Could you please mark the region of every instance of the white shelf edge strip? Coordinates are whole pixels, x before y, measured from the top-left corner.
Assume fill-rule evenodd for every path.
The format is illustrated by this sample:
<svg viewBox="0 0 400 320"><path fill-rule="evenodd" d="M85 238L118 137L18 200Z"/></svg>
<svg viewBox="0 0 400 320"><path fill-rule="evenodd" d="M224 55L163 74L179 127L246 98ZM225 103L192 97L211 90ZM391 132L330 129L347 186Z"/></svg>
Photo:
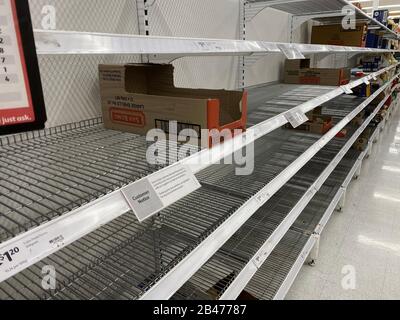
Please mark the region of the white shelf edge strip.
<svg viewBox="0 0 400 320"><path fill-rule="evenodd" d="M319 53L382 53L397 52L394 50L326 45L296 44L226 39L211 39L168 37L153 36L125 35L101 33L35 30L35 41L38 54L51 55L56 54L138 54L161 55L175 56L179 57L188 56L231 55L237 55L242 56L254 54L282 53L287 54L287 52L296 51L306 54Z"/></svg>
<svg viewBox="0 0 400 320"><path fill-rule="evenodd" d="M165 300L170 298L203 264L207 262L224 243L260 208L309 161L331 140L361 111L393 82L393 78L367 99L358 107L306 151L261 190L244 204L215 230L212 234L190 253L167 274L148 290L141 298L147 300ZM235 284L240 282L235 280L245 278L240 273L221 299L228 299L229 296L233 297L236 293L240 294L240 292ZM248 264L248 268L242 271L243 274L250 273L254 274L258 267L253 262ZM261 250L265 252L272 249L269 243ZM297 213L292 211L288 216L292 216ZM307 196L300 201L303 205ZM340 156L344 156L343 151Z"/></svg>
<svg viewBox="0 0 400 320"><path fill-rule="evenodd" d="M286 296L296 278L315 243L317 238L313 235L310 235L310 238L307 242L296 261L287 275L281 286L275 295L273 300L283 300ZM364 150L358 159L353 166L346 178L344 183L339 189L324 214L319 223L315 229L314 234L321 235L325 227L329 221L342 196L346 192L345 189L347 185L346 181L351 181L360 164L360 162L365 156L368 150ZM372 141L377 132L380 128L381 124L377 126L375 133L371 136L370 143Z"/></svg>
<svg viewBox="0 0 400 320"><path fill-rule="evenodd" d="M27 257L22 266L7 273L7 275L0 275L0 282L4 281L21 271L36 263L66 246L76 241L131 210L120 190L111 193L40 226L21 234L16 237L5 242L0 245L0 251L5 252L10 248L14 248L20 246L24 247L33 241L39 242L35 248L30 247ZM211 149L206 149L178 162L190 169L194 174L204 169L239 150L265 135L288 123L285 115L289 112L278 115L251 128L253 134L250 135L245 133L235 137L231 143L216 146ZM338 87L331 92L304 103L293 109L298 109L305 113L326 102L344 93L344 88ZM64 239L63 244L53 245L49 245L49 240L59 237L61 233ZM396 67L398 65L392 65L366 77L366 78L379 75L388 71ZM363 83L362 79L353 82L348 85L352 88ZM168 170L169 166L147 177L148 178L165 170Z"/></svg>
<svg viewBox="0 0 400 320"><path fill-rule="evenodd" d="M386 101L386 97L357 130L323 172L303 196L277 228L249 262L234 280L221 297L221 300L232 300L237 298L257 271L262 265L276 246L284 236L301 213L326 181L357 139L382 107ZM375 98L389 86L395 78L393 78L390 82L383 86L368 99L345 118L329 132L331 137L328 141L324 140L325 135L320 141L316 143L318 147L314 155L334 137L359 113ZM314 145L308 150L313 149Z"/></svg>

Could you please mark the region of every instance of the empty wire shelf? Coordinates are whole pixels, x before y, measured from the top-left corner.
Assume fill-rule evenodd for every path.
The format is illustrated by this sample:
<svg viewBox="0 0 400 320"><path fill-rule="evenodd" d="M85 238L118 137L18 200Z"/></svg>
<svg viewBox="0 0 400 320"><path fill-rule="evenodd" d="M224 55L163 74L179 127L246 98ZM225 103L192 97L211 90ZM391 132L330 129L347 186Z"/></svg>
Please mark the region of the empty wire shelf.
<svg viewBox="0 0 400 320"><path fill-rule="evenodd" d="M312 234L326 214L331 214L331 212L327 212L328 208L334 200L347 176L355 164L361 152L352 150L336 169L326 182L323 187L316 195L304 210L290 230L283 238L247 285L245 290L257 299L264 300L270 300L278 298L282 299L289 289L294 279L305 260L315 241Z"/></svg>
<svg viewBox="0 0 400 320"><path fill-rule="evenodd" d="M352 126L347 127L348 135L345 139L334 139L311 160L278 192L241 227L195 275L174 295L173 299L183 299L200 293L204 296L208 294L208 299L218 299L224 296L225 291L237 280L246 284L246 277L252 277L245 271L261 249L284 222L286 218L299 203L314 184L331 164L343 147L350 148L355 130ZM323 184L318 193L334 196L336 192L335 187L340 188L342 180L346 178L347 167L351 168L353 163L358 159L359 152L350 149L342 160L328 181ZM317 207L309 206L307 212L302 214L300 218L295 221L291 228L301 234L311 234L320 220L314 213L319 210L320 200L315 196L315 202L319 204ZM356 97L340 97L322 107L322 112L326 109L333 108L351 110L364 100ZM281 146L286 156L296 149L302 150L301 139L298 143L289 147ZM242 185L238 178L232 185ZM245 272L241 279L236 279L241 272ZM218 184L218 180L213 182L214 185ZM338 117L335 122L340 120Z"/></svg>
<svg viewBox="0 0 400 320"><path fill-rule="evenodd" d="M146 159L147 142L144 137L138 135L104 129L99 118L78 124L50 129L30 135L24 134L2 138L0 150L2 154L2 162L0 166L0 242L3 242L21 233L38 226L100 197L131 182L158 170L160 166L149 165Z"/></svg>
<svg viewBox="0 0 400 320"><path fill-rule="evenodd" d="M108 298L123 299L133 299L140 298L192 252L211 234L244 204L283 170L319 139L320 135L280 129L256 141L255 173L248 177L238 177L233 174L233 166L214 165L202 171L198 175L202 188L174 204L143 224L138 223L132 212L124 214L97 230L35 264L0 284L0 299L41 299L55 299L65 297L76 299L101 299ZM144 157L145 143L139 136L112 131L115 135L124 137L129 141L138 142L138 147L132 148L140 154L135 154L129 165L139 163L138 173L148 174L158 168L146 167L141 171L144 160L138 161L138 157ZM42 288L42 266L53 265L57 271L57 290L49 291ZM98 122L87 128L74 128L70 131L53 133L52 138L70 134L75 131L79 132L96 128L106 142L111 131L103 130ZM315 166L321 166L325 159L331 157L335 152L321 151L319 161ZM80 155L85 151L71 143L68 138L67 145ZM63 148L62 156L56 159L64 165L63 158L69 157L62 142L58 142ZM91 150L91 154L104 149L103 144ZM131 159L126 153L121 158L117 157L117 164L124 159ZM35 137L34 141L40 141L49 137ZM113 166L105 176L113 176ZM329 144L335 149L336 139ZM110 142L105 149L116 146ZM12 143L23 144L26 139ZM89 166L88 173L97 166ZM111 184L105 188L120 187ZM6 149L9 143L3 142ZM82 168L82 175L87 172ZM86 188L87 184L80 181ZM47 162L47 152L44 158Z"/></svg>

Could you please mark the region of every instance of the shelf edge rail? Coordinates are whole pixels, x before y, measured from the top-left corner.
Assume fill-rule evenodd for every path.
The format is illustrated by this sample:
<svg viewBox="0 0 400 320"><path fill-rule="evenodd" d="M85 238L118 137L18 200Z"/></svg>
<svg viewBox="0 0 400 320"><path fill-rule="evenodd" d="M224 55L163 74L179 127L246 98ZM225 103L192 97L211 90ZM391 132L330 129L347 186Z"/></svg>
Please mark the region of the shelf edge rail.
<svg viewBox="0 0 400 320"><path fill-rule="evenodd" d="M286 112L265 121L251 128L246 132L231 139L230 143L224 143L209 149L205 149L170 166L162 169L140 180L134 182L120 189L110 193L83 206L17 236L0 244L0 252L4 252L18 248L20 252L12 261L14 267L6 269L0 265L0 282L4 281L43 259L67 246L131 210L129 205L122 191L127 188L146 179L150 179L169 170L174 166L182 166L194 174L241 150L245 147L253 143L258 139L281 127L289 122L288 118L292 116L293 109L306 113L326 102L345 93L349 93L352 89L395 68L400 64L395 64L357 80L345 86L339 87L321 96L304 103ZM218 249L229 238L223 232L211 247L210 252ZM259 207L256 203L264 203L264 194L254 196L259 200L248 208L252 210ZM281 174L293 176L297 170L287 169ZM235 223L241 225L246 221L244 217ZM230 225L229 218L225 225Z"/></svg>
<svg viewBox="0 0 400 320"><path fill-rule="evenodd" d="M69 55L92 54L106 55L111 54L123 54L165 56L175 59L187 56L248 56L254 54L282 53L289 59L304 59L303 54L326 53L389 53L400 52L396 50L328 45L283 43L259 41L225 39L149 36L84 32L60 31L35 30L35 41L38 54L49 55L69 54Z"/></svg>

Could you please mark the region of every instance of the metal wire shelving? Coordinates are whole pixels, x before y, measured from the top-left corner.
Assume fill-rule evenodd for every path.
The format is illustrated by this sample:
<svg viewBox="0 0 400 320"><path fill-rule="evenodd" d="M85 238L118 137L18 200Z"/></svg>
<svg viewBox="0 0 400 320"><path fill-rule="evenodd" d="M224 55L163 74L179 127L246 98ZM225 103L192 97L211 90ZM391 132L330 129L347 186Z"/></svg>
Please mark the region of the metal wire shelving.
<svg viewBox="0 0 400 320"><path fill-rule="evenodd" d="M121 215L114 220L66 247L56 252L0 284L0 298L5 299L38 299L42 298L49 299L67 298L76 299L135 299L143 297L149 289L153 288L169 274L176 272L176 267L192 253L250 198L259 190L267 185L286 167L301 155L305 149L316 142L320 136L288 130L280 130L264 137L257 144L256 170L254 175L250 177L235 178L231 173L231 168L227 167L223 169L218 165L212 166L200 172L197 176L202 183L202 188L165 210L160 214L143 224L138 223L131 212ZM57 290L52 292L46 291L41 287L42 267L47 265L56 265L58 284ZM333 156L338 145L332 141L333 150L328 152L320 151L324 156L313 165L321 166L328 158ZM293 193L304 191L304 179L303 187ZM215 172L222 173L216 177ZM195 268L189 272L196 272Z"/></svg>
<svg viewBox="0 0 400 320"><path fill-rule="evenodd" d="M350 13L346 10L342 9L346 7L350 8L354 11L357 22L364 22L369 24L370 29L378 29L384 32L386 37L392 39L400 39L400 35L370 16L360 9L356 7L348 1L344 0L248 0L246 3L246 12L245 17L246 21L250 21L263 10L268 7L292 14L293 16L293 26L298 25L309 20L313 20L328 24L341 23L344 17Z"/></svg>
<svg viewBox="0 0 400 320"><path fill-rule="evenodd" d="M130 211L128 206L120 191L121 186L160 169L143 164L146 147L145 139L134 135L101 130L97 121L83 129L78 125L62 127L31 134L8 137L2 140L3 149L10 154L7 169L19 174L14 184L9 186L2 203L6 208L7 216L3 216L4 224L2 250L21 244L33 244L39 248L30 252L30 259L24 262L22 267L10 271L2 276L4 280L10 277L113 220ZM295 173L320 149L335 135L322 139L298 159L290 158L294 163L273 179L261 181L259 185L264 187L261 193L254 195L228 218L238 219L242 210L251 215L255 209L260 206L260 202L268 201L266 194L273 194ZM316 88L310 87L311 91L297 101L298 105L290 110L296 109L306 112L311 110L320 104L344 93L345 88ZM241 142L237 150L255 140L259 140L288 122L284 108L283 112L269 117L264 114L266 120L252 127L255 133L254 139L244 142L241 136L235 138ZM181 162L196 173L210 166L213 162L198 165L199 161L190 162L194 159L207 159L209 154L213 154L212 159L222 159L236 150L218 146L212 149L199 152ZM191 252L180 267L191 265L190 261L201 261L196 257L202 256L202 252L210 244L206 242ZM386 72L394 72L394 65L349 84L347 89L359 85L368 79ZM227 228L232 234L243 222L232 223L230 219L221 224L220 228ZM217 241L211 240L222 229L217 229L207 240L215 244L222 245L230 236ZM178 274L175 269L162 280L177 285L184 278L171 280L169 276ZM50 245L46 242L62 236L62 244ZM7 196L8 192L15 192L14 188L23 194L15 193L15 200ZM34 159L31 164L21 164L22 160ZM31 144L38 148L35 152L31 154ZM62 230L69 225L68 236ZM124 169L127 165L133 167L132 171ZM20 189L18 185L22 180L25 184ZM103 168L99 163L99 159L104 160ZM93 142L93 146L86 146L88 141ZM173 293L175 289L161 290ZM289 106L293 107L294 101L290 101ZM82 197L77 199L77 191ZM75 142L69 142L72 136ZM306 97L312 99L305 102ZM43 154L39 150L43 146ZM19 151L15 157L15 150ZM259 141L258 146L264 143Z"/></svg>
<svg viewBox="0 0 400 320"><path fill-rule="evenodd" d="M334 139L311 160L235 233L218 251L176 294L173 298L180 299L196 294L193 290L189 290L188 286L209 295L208 299L236 299L248 283L257 272L257 269L267 260L286 235L292 223L292 229L303 232L313 232L313 223L318 224L318 216L302 211L320 189L322 193L336 194L336 188L341 188L341 174L336 171L344 170L341 165L350 163L350 168L358 160L359 152L350 149L351 146L382 106L384 102L383 100L376 108L374 112L365 122L361 128L355 131L350 126L348 139ZM344 105L344 109L349 108L349 102L342 98ZM337 101L332 107L343 109ZM272 269L268 271L273 275L276 270ZM331 185L334 180L340 183ZM300 221L295 219L301 215ZM330 181L328 178L333 171ZM328 179L328 183L322 184Z"/></svg>
<svg viewBox="0 0 400 320"><path fill-rule="evenodd" d="M197 176L203 186L143 223L139 223L121 193L121 189L138 180L163 170L162 166L148 165L145 158L148 145L145 138L137 135L103 129L100 118L37 132L4 137L0 139L3 163L0 167L0 253L18 244L23 246L27 257L17 268L0 272L0 299L138 299L169 298L247 222L265 205L270 205L271 198L281 196L281 187L289 183L302 171L308 179L300 188L292 186L291 194L301 196L301 192L312 179L306 171L308 162L320 167L328 157L335 156L336 140L331 140L342 129L381 92L389 86L389 82L371 97L365 100L358 100L333 130L323 136L278 129L290 122L288 118L292 112L306 113L320 105L350 92L353 88L385 73L391 74L397 69L394 65L340 87L299 86L264 105L249 117L254 137L246 133L234 138L234 147L220 147L201 151L190 157L179 161ZM289 58L304 58L303 54L324 53L386 53L394 50L228 40L155 37L50 31L35 31L35 37L39 55L72 54L118 54L149 55L169 61L185 56L244 55L282 53ZM251 176L238 178L233 174L234 166L219 166L214 163L256 141L256 172ZM42 288L42 267L51 265L57 269L57 290L49 291ZM68 235L62 233L64 229L68 229ZM207 162L198 159L215 159Z"/></svg>
<svg viewBox="0 0 400 320"><path fill-rule="evenodd" d="M335 210L346 189L352 178L356 175L356 171L368 153L376 134L381 130L382 124L376 128L369 141L369 146L366 150L362 152L354 150L342 161L325 183L323 188L318 192L301 214L298 219L264 263L258 270L245 288L245 290L258 299L265 300L280 299L284 299L299 272L317 241L329 219Z"/></svg>

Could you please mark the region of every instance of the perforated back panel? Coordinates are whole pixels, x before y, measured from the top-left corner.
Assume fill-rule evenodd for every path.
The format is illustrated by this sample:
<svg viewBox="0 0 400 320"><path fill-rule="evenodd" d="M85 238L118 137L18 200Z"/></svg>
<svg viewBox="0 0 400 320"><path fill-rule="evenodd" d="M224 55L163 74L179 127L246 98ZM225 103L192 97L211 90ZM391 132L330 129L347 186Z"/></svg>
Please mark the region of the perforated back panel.
<svg viewBox="0 0 400 320"><path fill-rule="evenodd" d="M60 0L30 0L30 7L34 28L41 29L41 22L44 15L42 12L43 8L48 5L53 6L56 10L56 24L58 30L64 30L100 32L118 33L137 34L138 30L136 1L128 0Z"/></svg>
<svg viewBox="0 0 400 320"><path fill-rule="evenodd" d="M47 127L100 116L100 94L98 84L98 63L115 63L138 62L139 56L96 56L92 55L69 56L40 56L39 60L48 116ZM149 5L148 14L150 35L236 39L241 39L241 25L244 18L240 19L242 0L150 0L145 3ZM60 30L131 34L139 34L139 15L137 2L141 0L30 0L31 11L34 28L42 29L42 20L45 16L44 6L53 6L56 10L56 29ZM173 61L176 69L175 86L197 88L223 88L230 89L237 88L241 77L238 57L191 57ZM289 37L289 18L287 14L271 9L262 12L246 25L246 40L257 40L287 42ZM249 86L279 80L284 58L280 55L274 55L246 63L245 85Z"/></svg>
<svg viewBox="0 0 400 320"><path fill-rule="evenodd" d="M224 0L204 0L200 1L196 0L158 0L153 4L149 10L149 19L150 23L149 27L150 35L194 37L234 39L239 39L239 13L240 1ZM238 57L215 57L199 58L186 58L178 60L174 63L176 70L175 84L178 86L188 87L217 88L227 88L232 89L237 87Z"/></svg>
<svg viewBox="0 0 400 320"><path fill-rule="evenodd" d="M88 55L66 56L40 56L39 61L48 118L47 127L101 116L99 85L98 87L98 65L102 63L115 63L134 62L138 61L138 56L102 56ZM42 29L42 20L45 15L41 13L44 6L51 5L56 9L56 30L62 30L131 34L138 34L138 29L136 1L124 0L30 0L30 7L33 24L35 29Z"/></svg>

